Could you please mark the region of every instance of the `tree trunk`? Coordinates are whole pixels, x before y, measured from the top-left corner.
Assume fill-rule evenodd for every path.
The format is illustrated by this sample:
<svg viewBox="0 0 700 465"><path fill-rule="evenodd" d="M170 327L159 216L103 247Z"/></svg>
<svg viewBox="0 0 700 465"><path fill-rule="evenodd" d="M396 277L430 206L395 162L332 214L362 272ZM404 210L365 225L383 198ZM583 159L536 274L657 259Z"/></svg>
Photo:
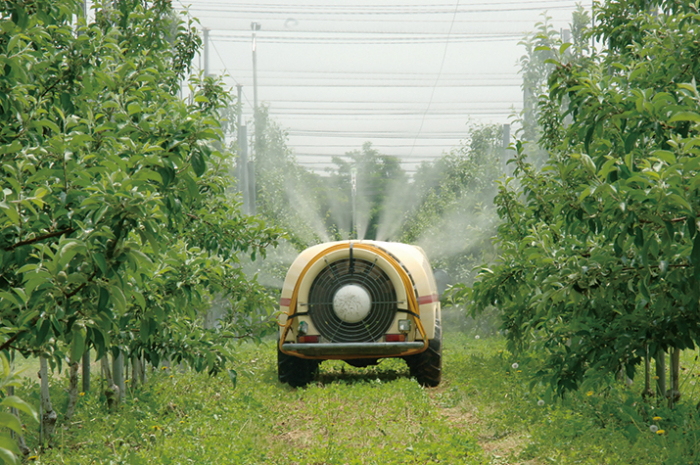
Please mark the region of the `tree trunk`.
<svg viewBox="0 0 700 465"><path fill-rule="evenodd" d="M131 363L132 371L131 369L130 387L133 391L138 385L138 371L139 369L137 365L138 363L138 357L134 355L132 355L131 359Z"/></svg>
<svg viewBox="0 0 700 465"><path fill-rule="evenodd" d="M121 350L117 357L113 357L113 368L114 384L118 386L119 390L119 395L117 399L119 403L123 402L125 398L125 387L124 364L124 356Z"/></svg>
<svg viewBox="0 0 700 465"><path fill-rule="evenodd" d="M645 370L644 389L642 392L642 396L645 398L649 398L653 396L653 391L651 387L651 359L648 346L647 345L645 351L644 366Z"/></svg>
<svg viewBox="0 0 700 465"><path fill-rule="evenodd" d="M141 385L144 385L147 381L147 363L145 359L145 356L142 355L140 358L140 368L141 366L140 379Z"/></svg>
<svg viewBox="0 0 700 465"><path fill-rule="evenodd" d="M53 410L50 398L48 371L48 365L46 357L40 357L40 370L41 392L41 398L40 402L42 413L41 419L42 441L42 448L43 446L43 440L50 442L55 429L57 418L57 413Z"/></svg>
<svg viewBox="0 0 700 465"><path fill-rule="evenodd" d="M102 372L102 376L108 386L114 384L111 370L109 362L109 355L105 354L100 360L101 368Z"/></svg>
<svg viewBox="0 0 700 465"><path fill-rule="evenodd" d="M84 393L88 393L90 389L90 352L87 348L82 357L82 390Z"/></svg>
<svg viewBox="0 0 700 465"><path fill-rule="evenodd" d="M114 382L109 361L109 355L105 354L100 361L103 374L103 378L106 382L106 386L104 392L107 400L108 408L112 411L116 409L119 403L120 394L119 392L119 388Z"/></svg>
<svg viewBox="0 0 700 465"><path fill-rule="evenodd" d="M667 393L669 408L673 408L673 407L681 397L680 388L680 378L679 374L680 370L680 349L674 348L671 352L671 387L668 393Z"/></svg>
<svg viewBox="0 0 700 465"><path fill-rule="evenodd" d="M666 355L664 350L658 348L656 356L656 366L657 388L657 395L661 397L665 397L666 393L666 361L665 359Z"/></svg>
<svg viewBox="0 0 700 465"><path fill-rule="evenodd" d="M137 356L132 356L132 387L134 388L140 384L143 385L145 382L145 367L142 358Z"/></svg>
<svg viewBox="0 0 700 465"><path fill-rule="evenodd" d="M69 365L69 377L68 400L68 404L66 409L65 420L68 421L71 419L74 413L77 402L78 396L78 376L79 364L77 361L74 363Z"/></svg>

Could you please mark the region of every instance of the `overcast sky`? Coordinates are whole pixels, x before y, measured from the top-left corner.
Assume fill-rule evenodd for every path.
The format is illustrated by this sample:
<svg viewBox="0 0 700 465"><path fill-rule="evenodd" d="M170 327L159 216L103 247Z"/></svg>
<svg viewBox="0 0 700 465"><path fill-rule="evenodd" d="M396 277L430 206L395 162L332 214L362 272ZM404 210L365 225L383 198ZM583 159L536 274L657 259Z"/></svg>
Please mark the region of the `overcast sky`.
<svg viewBox="0 0 700 465"><path fill-rule="evenodd" d="M331 156L358 149L368 140L382 153L399 157L405 170L412 172L420 161L434 159L455 146L465 137L468 122L509 123L511 115L523 107L517 63L525 48L517 44L526 33L534 31L546 12L556 30L567 29L577 2L569 0L504 0L500 1L468 0L323 1L319 0L174 0L173 6L199 19L202 28L210 29L209 73L226 75L225 82L233 87L243 84L245 118L252 119L253 98L252 41L251 22L257 22L257 66L259 103L269 106L270 116L289 132L288 144L301 164L320 172L330 164ZM590 11L590 0L582 4ZM199 58L195 66L205 66Z"/></svg>

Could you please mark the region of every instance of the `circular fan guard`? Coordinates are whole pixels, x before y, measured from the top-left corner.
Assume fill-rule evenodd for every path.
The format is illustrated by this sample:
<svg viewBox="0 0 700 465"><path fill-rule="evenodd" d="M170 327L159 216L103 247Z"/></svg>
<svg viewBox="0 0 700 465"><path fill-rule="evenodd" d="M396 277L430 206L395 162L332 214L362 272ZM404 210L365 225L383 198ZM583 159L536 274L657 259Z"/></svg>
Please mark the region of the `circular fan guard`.
<svg viewBox="0 0 700 465"><path fill-rule="evenodd" d="M308 304L309 312L314 325L322 336L330 342L374 342L381 338L393 323L397 307L396 291L388 275L375 263L362 259L350 259L346 258L327 264L316 277L311 285ZM333 308L333 298L340 288L353 284L362 286L371 296L371 308L367 316L359 322L351 323L341 320L336 314Z"/></svg>

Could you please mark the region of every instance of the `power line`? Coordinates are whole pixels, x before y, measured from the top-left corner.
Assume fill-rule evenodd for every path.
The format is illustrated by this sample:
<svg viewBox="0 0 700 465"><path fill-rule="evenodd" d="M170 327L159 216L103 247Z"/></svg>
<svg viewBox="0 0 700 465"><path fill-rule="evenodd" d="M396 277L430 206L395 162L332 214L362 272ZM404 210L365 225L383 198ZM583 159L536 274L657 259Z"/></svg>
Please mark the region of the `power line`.
<svg viewBox="0 0 700 465"><path fill-rule="evenodd" d="M382 153L381 156L384 156L398 159L400 161L408 160L427 159L432 159L437 157L441 157L443 155L415 155L409 156L406 154L398 154ZM301 153L295 153L294 155L297 157L305 157L328 158L346 158L351 157L346 153L342 155L334 154L323 154Z"/></svg>
<svg viewBox="0 0 700 465"><path fill-rule="evenodd" d="M569 0L563 5L554 4L545 7L539 6L524 6L501 8L474 8L468 7L454 9L446 5L442 8L437 8L430 6L414 8L402 8L393 6L365 6L352 8L336 5L312 5L308 6L300 5L284 5L280 4L276 5L255 4L251 5L239 4L233 5L229 3L217 4L210 6L198 6L197 10L201 11L221 13L243 13L259 15L267 15L286 16L290 15L301 16L307 15L316 16L356 16L360 17L375 16L437 15L475 13L504 13L524 11L535 11L557 9L570 9L576 6L575 2ZM481 4L481 5L493 7L496 3ZM504 6L513 4L512 2L507 4L500 3ZM514 4L522 4L521 1Z"/></svg>
<svg viewBox="0 0 700 465"><path fill-rule="evenodd" d="M398 139L409 140L414 138L415 132L379 131L346 131L324 130L313 130L291 129L286 131L289 136L310 136L322 138L326 137L333 138L355 138L370 139L374 138L383 139ZM416 137L419 139L443 139L447 140L458 139L463 139L467 134L467 130L456 132L436 132L429 134L423 134Z"/></svg>
<svg viewBox="0 0 700 465"><path fill-rule="evenodd" d="M350 5L332 4L324 2L320 4L305 4L295 3L291 6L298 9L315 9L322 8L327 10L332 9L353 9L365 11L375 9L397 9L440 8L449 9L448 13L453 11L453 3L434 4L436 3L420 4L410 4L398 5L393 2L390 6L378 5L377 3L365 4L358 4L354 3ZM259 7L277 9L284 7L290 7L289 3L263 3L259 2L251 3L243 3L239 2L234 5L241 7ZM511 1L494 1L479 3L470 3L469 7L484 6L492 6L523 5L523 0L513 0ZM527 3L532 4L550 4L575 3L570 0L535 0ZM229 0L218 1L203 1L198 4L219 7L222 5L232 5Z"/></svg>
<svg viewBox="0 0 700 465"><path fill-rule="evenodd" d="M383 78L379 79L365 78L340 78L336 79L322 78L315 78L311 77L306 79L299 77L294 77L287 79L278 79L274 77L266 77L264 81L265 85L278 86L286 87L291 85L295 86L322 85L329 84L347 86L355 86L368 84L379 87L394 87L400 84L403 86L432 87L434 82L428 80L415 78L411 79L399 79ZM469 86L476 82L485 83L480 85L488 85L493 84L504 85L509 85L514 82L520 82L512 77L502 77L504 78L487 79L487 78L463 80L459 80L455 78L442 80L442 86Z"/></svg>
<svg viewBox="0 0 700 465"><path fill-rule="evenodd" d="M408 101L404 100L398 101L348 100L313 100L281 99L275 99L274 104L275 108L288 108L292 109L306 106L315 108L321 105L329 105L333 108L356 108L357 105L363 105L358 108L376 108L377 105L391 105L396 109L417 108L422 102L416 100ZM465 105L472 105L476 104L481 105L506 104L512 103L511 99L505 100L470 100L448 101L432 102L436 105L440 105L448 107L453 106L463 107ZM343 107L338 106L343 104Z"/></svg>
<svg viewBox="0 0 700 465"><path fill-rule="evenodd" d="M376 38L355 38L311 37L307 38L299 37L271 36L262 35L256 39L261 43L274 44L319 45L407 45L430 44L440 44L445 43L447 39L443 38L384 38L380 37ZM456 43L465 43L507 41L521 40L523 36L518 33L509 34L455 37L451 42ZM227 42L245 43L251 40L247 37L241 36L217 36L215 40Z"/></svg>
<svg viewBox="0 0 700 465"><path fill-rule="evenodd" d="M297 120L318 120L319 117L336 120L358 119L357 117L372 119L380 118L384 122L406 122L406 120L412 120L417 121L424 116L418 113L405 114L385 113L364 114L360 113L354 114L350 114L296 113L290 112L282 114L271 112L272 116L288 116L293 117ZM431 120L442 119L452 119L456 116L468 117L469 116L501 116L506 117L513 111L509 109L504 110L484 111L467 111L459 113L439 114L430 113L429 115Z"/></svg>
<svg viewBox="0 0 700 465"><path fill-rule="evenodd" d="M226 75L236 83L236 85L240 85L240 84L230 72L226 66L224 61L221 55L213 42L214 41L209 40L209 42L214 49L215 53L216 53L220 60L224 65L224 69L226 73ZM254 106L250 101L250 100L246 94L243 90L242 94L248 103L251 108L251 110Z"/></svg>
<svg viewBox="0 0 700 465"><path fill-rule="evenodd" d="M449 38L445 44L442 58L437 77L433 85L427 107L426 108L421 119L420 125L414 140L414 145L423 128L426 116L430 109L430 107L434 97L435 91L439 82L444 66L447 54L447 51L449 43ZM450 25L447 36L449 37L451 35L460 1L461 0L457 0L454 13ZM410 153L413 153L413 148L412 146Z"/></svg>
<svg viewBox="0 0 700 465"><path fill-rule="evenodd" d="M325 144L321 145L301 144L294 144L294 149L305 148L307 149L312 148L346 148L350 149L348 144ZM372 148L376 148L380 149L385 148L407 148L413 146L410 144L376 144L372 143ZM415 147L429 148L440 147L453 147L453 144L419 144Z"/></svg>
<svg viewBox="0 0 700 465"><path fill-rule="evenodd" d="M488 37L517 35L522 38L521 32L487 32L482 33L466 32L455 34L447 34L443 32L432 32L410 31L401 32L393 31L357 31L329 30L315 30L295 31L267 29L259 33L261 38L297 36L312 36L308 38L324 39L335 36L346 35L350 37L359 35L368 36L397 36L393 38L411 38L444 39L450 36L456 38ZM215 37L241 37L242 31L226 29L210 29ZM276 36L268 33L282 34Z"/></svg>
<svg viewBox="0 0 700 465"><path fill-rule="evenodd" d="M352 82L346 83L328 82L330 83L289 83L285 81L276 82L264 81L258 85L261 87L294 87L335 88L339 87L344 88L362 88L366 87L381 88L414 88L429 87L424 84L386 84L382 85ZM437 87L445 88L464 87L473 87L477 88L490 87L518 87L522 84L518 81L509 84L503 83L497 83L491 82L475 84L464 83L454 84L438 84Z"/></svg>
<svg viewBox="0 0 700 465"><path fill-rule="evenodd" d="M258 72L262 74L269 75L278 74L288 78L290 74L301 74L303 77L321 75L335 76L342 75L351 75L370 76L379 78L384 77L390 77L403 76L410 77L414 76L427 77L432 78L438 74L435 72L425 72L413 71L409 72L399 71L360 71L355 69L339 70L318 70L296 69L259 69ZM462 72L444 72L441 76L454 76L464 78L470 77L474 78L495 79L503 74L499 72L482 73Z"/></svg>
<svg viewBox="0 0 700 465"><path fill-rule="evenodd" d="M404 18L393 19L384 17L360 17L352 18L342 18L342 24L347 25L351 23L356 23L359 25L365 25L374 23L386 27L390 25L403 25L407 24L422 25L434 25L445 24L450 21L433 18L422 18L418 19ZM533 18L510 19L494 20L483 20L473 17L469 17L461 19L459 17L454 23L467 25L472 24L496 23L500 24L509 23L513 23L532 24L539 21ZM557 23L570 21L569 12L574 8L563 8L552 13L558 13L567 14L563 18L552 16L552 21ZM304 24L311 23L321 23L338 22L337 20L318 17L303 17ZM218 12L214 11L208 12L198 12L197 16L201 18L219 18L222 16ZM283 29L271 29L272 33ZM505 14L510 10L499 10Z"/></svg>
<svg viewBox="0 0 700 465"><path fill-rule="evenodd" d="M276 115L295 116L343 116L347 117L366 116L379 116L383 115L392 116L421 116L425 113L421 110L391 109L373 109L369 108L361 109L344 108L330 109L296 108L280 108L276 106L270 108L269 112ZM430 115L453 116L457 116L467 114L471 112L484 113L500 113L504 111L513 111L510 107L491 108L469 107L464 107L459 109L443 110L437 110L429 112Z"/></svg>

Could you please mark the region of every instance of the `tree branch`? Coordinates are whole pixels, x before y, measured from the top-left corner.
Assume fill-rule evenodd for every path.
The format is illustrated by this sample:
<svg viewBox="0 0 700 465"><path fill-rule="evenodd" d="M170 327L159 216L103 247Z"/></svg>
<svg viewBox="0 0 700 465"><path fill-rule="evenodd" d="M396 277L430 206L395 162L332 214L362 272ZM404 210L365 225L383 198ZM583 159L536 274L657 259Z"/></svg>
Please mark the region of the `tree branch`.
<svg viewBox="0 0 700 465"><path fill-rule="evenodd" d="M66 298L68 298L72 297L82 290L82 289L86 287L87 284L91 283L94 278L95 278L97 272L96 268L91 275L87 278L87 280L72 291L64 294ZM82 315L85 316L80 310L76 310Z"/></svg>
<svg viewBox="0 0 700 465"><path fill-rule="evenodd" d="M70 234L76 231L76 229L72 227L65 229L48 233L44 235L18 242L9 247L2 249L5 251L11 251L21 246L28 245L47 239L60 236L64 234Z"/></svg>
<svg viewBox="0 0 700 465"><path fill-rule="evenodd" d="M0 351L4 351L12 345L16 341L19 336L28 331L28 329L24 329L17 332L6 341L0 345ZM29 327L33 327L39 319L38 315L33 318L29 324Z"/></svg>

